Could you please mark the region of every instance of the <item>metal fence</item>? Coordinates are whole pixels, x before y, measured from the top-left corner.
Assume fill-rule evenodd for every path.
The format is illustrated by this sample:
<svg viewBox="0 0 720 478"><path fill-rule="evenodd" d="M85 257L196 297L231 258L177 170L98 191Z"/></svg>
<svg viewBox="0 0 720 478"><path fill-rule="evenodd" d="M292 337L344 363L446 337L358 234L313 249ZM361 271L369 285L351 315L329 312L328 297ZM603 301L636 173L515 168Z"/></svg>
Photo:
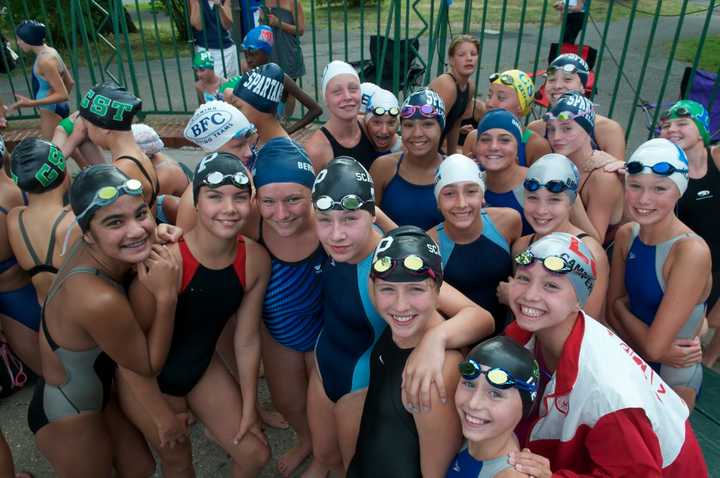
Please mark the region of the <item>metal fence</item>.
<svg viewBox="0 0 720 478"><path fill-rule="evenodd" d="M294 0L305 12L305 31L301 43L307 74L300 80L302 88L321 100L319 89L323 66L335 58L353 62L367 81L382 82L401 95L418 84L426 84L446 67L446 47L453 36L466 32L480 39L480 63L475 80L480 93L486 91L490 73L515 67L531 73L545 68L551 43L562 43L567 17L553 8L555 0L373 0ZM14 34L15 26L24 18L36 18L51 27L49 43L58 49L72 71L77 85L73 95L77 103L82 92L96 82L113 79L144 99L144 114L190 114L199 103L193 87L191 28L186 0L1 0L0 29L20 57L14 72L0 76L0 95L7 104L15 93L26 94L30 90L32 58L19 53ZM625 127L631 146L650 136L661 108L651 109L648 117L638 105L661 104L678 99L684 70L691 66L690 83L700 64L706 44L720 36L720 22L715 18L716 2L691 0L585 0L586 15L576 43L596 48L594 99L600 112L619 121ZM232 0L235 24L251 22L252 10L265 6L255 0ZM720 96L720 81L715 81L711 98L715 104ZM25 109L17 117L33 117L35 112ZM695 51L688 52L687 41L693 41ZM711 72L720 78L720 67ZM376 41L373 37L385 38L391 41ZM233 35L239 40L239 26Z"/></svg>

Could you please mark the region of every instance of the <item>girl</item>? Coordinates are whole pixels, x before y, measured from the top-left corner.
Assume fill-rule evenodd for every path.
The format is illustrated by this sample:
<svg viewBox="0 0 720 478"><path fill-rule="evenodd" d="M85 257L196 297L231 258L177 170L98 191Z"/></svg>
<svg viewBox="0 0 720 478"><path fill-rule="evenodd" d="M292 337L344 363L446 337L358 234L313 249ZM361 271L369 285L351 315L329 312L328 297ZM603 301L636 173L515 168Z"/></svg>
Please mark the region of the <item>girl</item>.
<svg viewBox="0 0 720 478"><path fill-rule="evenodd" d="M443 159L438 150L443 129L445 125L445 111L443 101L438 94L429 89L423 89L415 92L406 99L400 111L401 121L401 134L405 151L378 158L369 171L375 184L376 202L390 218L399 225L414 225L424 230L431 228L442 221L442 216L438 210L433 190L434 179L438 167Z"/></svg>
<svg viewBox="0 0 720 478"><path fill-rule="evenodd" d="M452 399L446 403L436 404L429 413L410 414L403 406L401 392L403 370L410 354L430 329L442 323L443 319L437 312L439 290L443 280L442 261L436 243L418 227L402 226L390 232L378 245L373 256L370 274L373 303L387 326L370 353L370 379L362 415L356 451L347 473L347 477L442 477L455 451L460 446L460 428ZM442 373L445 382L452 391L458 382L458 365L463 358L458 351L448 350L444 353ZM473 304L466 298L468 306Z"/></svg>
<svg viewBox="0 0 720 478"><path fill-rule="evenodd" d="M483 201L485 184L478 167L470 158L457 154L446 158L441 164L437 174L435 189L439 209L446 220L428 233L438 242L443 260L445 281L493 315L496 333L501 333L508 321L509 311L499 302L495 292L499 284L512 274L511 246L521 235L521 218L515 210L508 208L483 207ZM476 266L480 262L484 263L482 269Z"/></svg>
<svg viewBox="0 0 720 478"><path fill-rule="evenodd" d="M45 43L47 29L45 25L34 20L23 20L16 29L17 44L24 53L33 52L36 58L32 68L32 99L16 94L16 102L7 107L7 112L22 108L40 107L40 129L42 137L49 140L53 135L55 128L61 120L69 115L69 96L75 83L69 71L57 51Z"/></svg>
<svg viewBox="0 0 720 478"><path fill-rule="evenodd" d="M523 452L510 452L510 462L519 471L535 477L564 476L682 476L707 477L707 468L688 419L688 410L678 395L653 373L635 352L617 336L581 311L594 288L596 264L589 249L575 236L557 232L541 238L514 259L518 268L509 290L510 306L517 320L506 328L507 334L533 352L540 366L539 408L516 429Z"/></svg>
<svg viewBox="0 0 720 478"><path fill-rule="evenodd" d="M200 104L215 100L222 99L222 92L220 87L226 82L225 78L216 74L213 56L207 51L200 51L195 53L193 58L192 67L198 79L195 84L195 88Z"/></svg>
<svg viewBox="0 0 720 478"><path fill-rule="evenodd" d="M154 379L145 378L129 370L120 370L120 394L122 407L159 455L165 476L194 476L190 442L183 438L189 411L202 422L218 444L232 457L232 476L255 477L269 458L267 442L257 422L255 408L260 349L259 324L263 297L270 272L270 261L262 246L238 234L250 212L254 193L249 173L236 156L225 153L212 153L200 161L194 175L193 189L198 219L196 224L171 251L182 260L182 281L176 285L178 306L174 320L175 326L168 355L160 374ZM235 331L235 351L240 388L215 353L217 342L227 322L235 315L239 317ZM142 327L152 327L154 323L151 311L157 307L152 292L137 281L131 291L133 306L139 311Z"/></svg>
<svg viewBox="0 0 720 478"><path fill-rule="evenodd" d="M675 205L688 187L688 162L684 152L668 140L658 138L644 143L635 151L626 164L626 198L629 213L635 222L624 225L619 232L617 246L614 251L610 291L608 295L611 323L617 332L641 354L660 375L692 408L702 382L702 369L698 336L705 314L705 304L711 285L710 251L706 243L676 217Z"/></svg>
<svg viewBox="0 0 720 478"><path fill-rule="evenodd" d="M441 141L447 141L445 150L448 155L455 153L457 148L461 120L469 104L471 99L475 97L475 86L470 79L474 74L477 67L480 45L478 40L470 35L461 35L453 39L448 49L448 63L451 71L442 74L430 83L429 88L438 93L442 99L447 111L446 123L443 129Z"/></svg>

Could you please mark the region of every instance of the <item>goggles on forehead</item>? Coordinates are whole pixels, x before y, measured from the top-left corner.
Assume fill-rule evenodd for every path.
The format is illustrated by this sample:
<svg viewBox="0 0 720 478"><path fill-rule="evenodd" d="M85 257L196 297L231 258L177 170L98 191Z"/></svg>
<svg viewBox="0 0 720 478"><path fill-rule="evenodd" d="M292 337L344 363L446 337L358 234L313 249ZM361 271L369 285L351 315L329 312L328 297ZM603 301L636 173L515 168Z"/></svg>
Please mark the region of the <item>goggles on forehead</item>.
<svg viewBox="0 0 720 478"><path fill-rule="evenodd" d="M543 121L548 122L554 120L565 121L569 121L574 119L578 117L582 117L590 115L593 112L590 110L578 111L580 112L575 113L568 111L561 111L556 115L551 112L546 112L543 116Z"/></svg>
<svg viewBox="0 0 720 478"><path fill-rule="evenodd" d="M498 367L488 369L483 371L478 363L472 359L469 360L458 365L461 376L465 380L475 380L481 375L485 375L487 382L493 386L500 389L508 389L514 387L527 392L533 393L537 391L537 384L533 382L529 383L524 381L515 379L510 373L503 369Z"/></svg>
<svg viewBox="0 0 720 478"><path fill-rule="evenodd" d="M536 260L542 263L546 270L556 273L563 274L569 273L574 270L565 258L558 256L548 256L544 258L536 257L534 255L530 249L529 249L517 255L514 259L515 263L522 266L527 266Z"/></svg>
<svg viewBox="0 0 720 478"><path fill-rule="evenodd" d="M512 86L515 84L515 80L512 75L505 73L497 73L497 72L490 75L489 78L490 83L494 83L499 80L503 84L508 86Z"/></svg>
<svg viewBox="0 0 720 478"><path fill-rule="evenodd" d="M564 181L556 180L547 181L546 183L540 183L537 179L531 178L533 179L526 179L523 184L525 189L530 192L535 192L541 188L545 188L552 193L561 193L569 189L575 190L575 187L570 185Z"/></svg>
<svg viewBox="0 0 720 478"><path fill-rule="evenodd" d="M552 65L547 68L547 74L551 74L557 71L561 71L567 73L573 74L578 73L581 71L576 65L572 64L567 64L559 66L552 66ZM583 73L586 73L586 71L582 70Z"/></svg>
<svg viewBox="0 0 720 478"><path fill-rule="evenodd" d="M424 117L429 118L434 118L440 116L440 112L433 106L429 104L424 104L422 105L407 105L403 106L400 112L401 118L406 119L412 118L417 113Z"/></svg>
<svg viewBox="0 0 720 478"><path fill-rule="evenodd" d="M425 264L422 258L414 254L411 254L402 259L394 259L388 256L386 256L376 259L372 266L374 272L382 275L392 270L400 264L407 270L418 275L428 275L434 280L436 276L435 273L429 265Z"/></svg>
<svg viewBox="0 0 720 478"><path fill-rule="evenodd" d="M243 128L242 128L233 135L233 139L246 139L250 137L258 131L254 125L250 125Z"/></svg>
<svg viewBox="0 0 720 478"><path fill-rule="evenodd" d="M78 221L94 208L97 207L103 207L115 202L121 194L125 194L135 196L143 196L143 190L141 182L136 179L130 179L118 186L104 186L97 191L92 201L83 212L78 215L76 219Z"/></svg>
<svg viewBox="0 0 720 478"><path fill-rule="evenodd" d="M630 161L625 166L627 173L632 175L639 174L646 168L649 168L654 174L662 176L669 176L675 173L687 174L689 169L680 169L667 162L660 162L651 166L645 165L638 161Z"/></svg>
<svg viewBox="0 0 720 478"><path fill-rule="evenodd" d="M660 116L660 121L666 121L673 116L682 117L693 117L692 112L688 109L684 107L679 107L675 108L671 108L663 112Z"/></svg>
<svg viewBox="0 0 720 478"><path fill-rule="evenodd" d="M332 209L336 206L338 206L342 209L352 211L360 209L366 204L371 202L373 200L365 201L357 195L353 194L349 194L342 197L339 201L335 201L331 196L320 196L315 202L315 208L320 211L326 211Z"/></svg>
<svg viewBox="0 0 720 478"><path fill-rule="evenodd" d="M393 117L397 117L400 113L400 109L397 107L386 108L378 106L379 107L371 107L368 112L376 116L381 116L386 114Z"/></svg>
<svg viewBox="0 0 720 478"><path fill-rule="evenodd" d="M214 171L209 174L202 180L202 184L206 185L213 188L226 184L231 184L239 188L248 187L250 181L248 176L244 172L240 171L235 173L226 175L219 171Z"/></svg>

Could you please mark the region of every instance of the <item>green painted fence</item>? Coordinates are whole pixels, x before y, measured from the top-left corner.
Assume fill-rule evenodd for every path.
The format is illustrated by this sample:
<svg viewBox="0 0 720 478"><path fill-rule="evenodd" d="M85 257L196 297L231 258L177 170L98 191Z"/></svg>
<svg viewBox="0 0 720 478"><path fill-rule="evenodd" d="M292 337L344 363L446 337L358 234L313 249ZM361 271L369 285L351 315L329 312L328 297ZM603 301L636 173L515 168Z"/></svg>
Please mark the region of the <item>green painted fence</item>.
<svg viewBox="0 0 720 478"><path fill-rule="evenodd" d="M386 68L361 69L365 81L384 82L401 96L411 88L427 82L446 68L446 49L453 35L471 33L480 39L480 65L475 80L480 94L486 92L490 73L515 67L531 73L545 68L551 42L559 42L565 31L565 15L553 8L555 0L456 0L450 4L443 0L297 0L303 8L306 22L301 51L308 72L300 81L304 89L321 100L319 88L323 66L333 59L342 59L361 66L371 60ZM189 40L190 22L184 0L5 0L0 3L0 29L21 57L13 73L0 75L0 96L7 105L15 93L26 94L30 91L32 58L21 54L14 39L14 28L23 18L36 18L50 26L50 44L59 49L78 83L72 97L77 101L83 91L96 82L113 79L144 99L144 114L190 114L197 106L191 59L194 44ZM621 121L632 144L649 136L658 118L661 108L643 110L636 105L662 104L679 99L682 71L688 66L694 69L704 66L719 74L720 54L720 22L715 17L716 1L678 0L585 0L587 12L577 43L597 49L594 96L600 112ZM237 0L232 0L237 39L242 11ZM389 38L376 44L375 58L371 58L371 36ZM10 117L32 118L37 112L25 109ZM714 97L720 96L720 82L716 81ZM408 39L407 48L400 43Z"/></svg>

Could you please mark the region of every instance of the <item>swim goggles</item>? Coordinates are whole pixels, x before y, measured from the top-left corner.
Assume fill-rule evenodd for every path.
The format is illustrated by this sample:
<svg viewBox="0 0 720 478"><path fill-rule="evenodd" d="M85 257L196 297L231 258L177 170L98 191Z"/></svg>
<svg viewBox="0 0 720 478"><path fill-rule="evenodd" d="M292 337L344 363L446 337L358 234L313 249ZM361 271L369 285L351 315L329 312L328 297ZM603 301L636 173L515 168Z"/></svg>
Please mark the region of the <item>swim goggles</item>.
<svg viewBox="0 0 720 478"><path fill-rule="evenodd" d="M396 107L386 108L378 106L379 107L372 107L369 112L376 116L381 116L388 113L389 116L396 117L400 114L400 109Z"/></svg>
<svg viewBox="0 0 720 478"><path fill-rule="evenodd" d="M429 104L425 104L421 105L407 105L403 106L400 112L401 118L406 119L412 118L417 112L422 116L428 118L434 118L441 115L440 111L433 106Z"/></svg>
<svg viewBox="0 0 720 478"><path fill-rule="evenodd" d="M386 256L377 259L372 265L373 271L379 274L383 274L395 268L400 262L406 270L419 275L427 275L434 279L436 278L435 273L430 266L425 264L422 258L414 254L411 254L402 259L396 259Z"/></svg>
<svg viewBox="0 0 720 478"><path fill-rule="evenodd" d="M546 112L543 116L543 121L548 122L554 120L565 121L569 121L579 117L589 116L592 112L591 110L578 111L580 112L575 113L568 111L561 111L556 115L551 112Z"/></svg>
<svg viewBox="0 0 720 478"><path fill-rule="evenodd" d="M544 258L535 257L531 250L529 249L514 257L514 262L521 266L527 266L536 260L541 261L546 270L552 272L562 274L573 272L573 268L569 262L565 258L558 256L548 256Z"/></svg>
<svg viewBox="0 0 720 478"><path fill-rule="evenodd" d="M126 182L118 186L104 186L97 191L92 201L81 214L76 217L76 221L80 220L90 211L97 207L102 207L114 203L119 197L121 195L125 194L133 196L143 196L143 190L141 182L136 179L128 179Z"/></svg>
<svg viewBox="0 0 720 478"><path fill-rule="evenodd" d="M660 162L650 166L644 164L638 161L630 161L625 166L627 173L632 175L639 174L646 168L649 168L654 174L662 176L669 176L675 173L687 174L689 169L680 169L667 162Z"/></svg>
<svg viewBox="0 0 720 478"><path fill-rule="evenodd" d="M660 121L665 121L673 116L680 117L688 117L692 118L693 116L692 112L688 109L684 107L680 107L676 108L671 108L663 112L660 116Z"/></svg>
<svg viewBox="0 0 720 478"><path fill-rule="evenodd" d="M548 66L546 73L549 74L555 73L557 71L562 71L568 73L573 74L577 73L581 71L576 65L570 64L566 64L559 66ZM587 73L585 70L583 73Z"/></svg>
<svg viewBox="0 0 720 478"><path fill-rule="evenodd" d="M207 175L202 182L203 184L214 188L226 184L231 184L239 188L247 187L250 181L248 176L244 172L240 171L235 173L226 175L219 171L214 171Z"/></svg>
<svg viewBox="0 0 720 478"><path fill-rule="evenodd" d="M337 201L329 196L320 196L315 202L315 208L320 211L326 211L334 208L339 205L341 209L352 211L362 208L365 204L373 202L372 200L366 201L354 194L349 194Z"/></svg>
<svg viewBox="0 0 720 478"><path fill-rule="evenodd" d="M487 382L497 388L505 390L514 387L527 392L534 393L537 391L537 384L533 381L529 383L525 381L515 379L510 373L503 369L498 367L488 369L483 371L478 363L474 359L469 359L468 361L460 363L458 367L461 375L464 380L475 380L481 375L485 375Z"/></svg>
<svg viewBox="0 0 720 478"><path fill-rule="evenodd" d="M508 86L512 86L516 83L512 75L505 73L497 73L497 72L490 75L489 78L490 83L494 83L499 80L502 83Z"/></svg>
<svg viewBox="0 0 720 478"><path fill-rule="evenodd" d="M232 139L246 139L248 138L257 132L257 130L255 126L251 124L251 125L242 128L233 135Z"/></svg>
<svg viewBox="0 0 720 478"><path fill-rule="evenodd" d="M526 179L523 184L525 189L530 192L535 192L541 188L545 188L552 193L561 193L569 189L575 191L577 186L572 182L568 182L557 180L552 180L547 182L543 184L536 179L532 178L533 179Z"/></svg>

